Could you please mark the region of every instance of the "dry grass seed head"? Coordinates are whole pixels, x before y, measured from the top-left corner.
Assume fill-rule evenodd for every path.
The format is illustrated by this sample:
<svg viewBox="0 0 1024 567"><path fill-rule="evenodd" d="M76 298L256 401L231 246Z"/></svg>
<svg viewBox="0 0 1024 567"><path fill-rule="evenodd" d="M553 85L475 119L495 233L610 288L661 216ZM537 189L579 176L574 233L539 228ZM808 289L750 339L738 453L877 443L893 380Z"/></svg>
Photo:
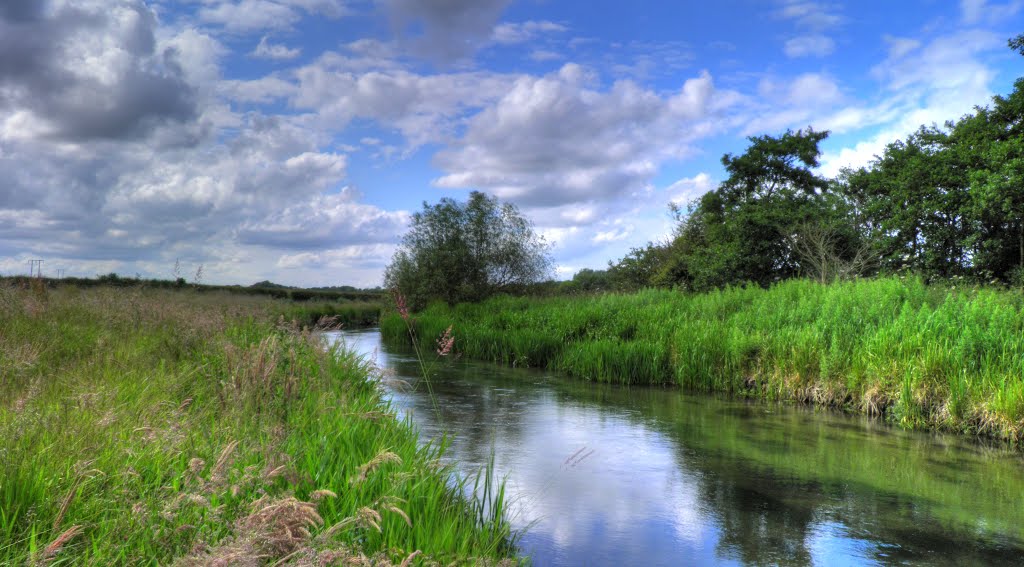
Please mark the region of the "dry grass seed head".
<svg viewBox="0 0 1024 567"><path fill-rule="evenodd" d="M410 518L406 512L397 506L397 503L404 503L404 501L396 497L387 496L380 500L377 505L379 508L396 514L403 518L403 519L409 527L412 527L412 523Z"/></svg>
<svg viewBox="0 0 1024 567"><path fill-rule="evenodd" d="M43 549L41 557L41 563L45 563L53 560L62 549L66 545L73 539L84 531L83 527L79 525L75 525L66 530L59 535Z"/></svg>
<svg viewBox="0 0 1024 567"><path fill-rule="evenodd" d="M314 501L319 501L326 498L336 498L337 494L332 491L325 489L318 489L320 490L313 491L310 495L310 499Z"/></svg>
<svg viewBox="0 0 1024 567"><path fill-rule="evenodd" d="M375 457L365 464L359 467L359 474L349 481L353 484L357 484L365 481L368 476L386 463L392 463L401 464L402 460L397 454L387 449L382 449Z"/></svg>
<svg viewBox="0 0 1024 567"><path fill-rule="evenodd" d="M222 480L224 471L229 463L234 452L238 445L238 441L232 441L223 449L214 466L211 470L210 477L211 482Z"/></svg>
<svg viewBox="0 0 1024 567"><path fill-rule="evenodd" d="M242 520L239 526L244 530L259 534L261 540L272 550L281 555L293 552L303 543L311 538L310 529L324 524L323 520L317 512L314 504L290 497L263 505L259 509Z"/></svg>

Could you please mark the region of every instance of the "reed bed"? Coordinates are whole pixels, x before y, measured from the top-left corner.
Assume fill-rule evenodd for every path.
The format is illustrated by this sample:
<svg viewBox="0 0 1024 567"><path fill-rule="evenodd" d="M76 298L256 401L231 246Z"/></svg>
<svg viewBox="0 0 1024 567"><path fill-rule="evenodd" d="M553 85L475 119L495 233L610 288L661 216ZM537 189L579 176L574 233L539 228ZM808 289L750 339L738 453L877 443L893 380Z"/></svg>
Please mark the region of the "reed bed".
<svg viewBox="0 0 1024 567"><path fill-rule="evenodd" d="M440 460L444 447L420 444L409 422L399 422L381 398L373 367L350 351L327 349L316 333L281 322L278 306L266 300L159 290L60 289L0 287L0 564L269 565L500 563L514 552L510 530L504 519L501 485L485 472L481 479L461 478ZM472 482L487 483L485 499L473 498Z"/></svg>
<svg viewBox="0 0 1024 567"><path fill-rule="evenodd" d="M785 281L770 288L736 287L699 295L661 290L583 297L533 298L499 297L480 304L433 305L415 317L416 332L426 346L450 324L459 338L455 348L467 356L511 365L550 368L580 379L625 384L678 385L689 389L819 404L879 416L909 428L933 428L991 436L1022 443L1024 435L1024 295L1001 289L930 286L917 279L895 277L825 284L802 280ZM391 313L381 319L382 333L391 340L408 340L404 321Z"/></svg>

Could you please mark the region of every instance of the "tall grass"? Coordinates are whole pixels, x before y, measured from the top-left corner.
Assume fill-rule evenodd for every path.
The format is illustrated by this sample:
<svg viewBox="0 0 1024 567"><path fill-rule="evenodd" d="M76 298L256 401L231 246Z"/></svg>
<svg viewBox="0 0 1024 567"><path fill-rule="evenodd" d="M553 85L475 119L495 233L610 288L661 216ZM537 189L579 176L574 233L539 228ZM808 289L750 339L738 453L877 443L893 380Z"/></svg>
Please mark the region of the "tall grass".
<svg viewBox="0 0 1024 567"><path fill-rule="evenodd" d="M1021 442L1024 436L1024 297L1017 292L982 288L959 290L925 284L916 279L885 278L824 285L804 280L786 281L770 288L731 288L705 294L687 294L664 290L580 298L497 298L477 305L433 305L415 318L419 337L433 337L453 322L465 355L507 364L552 368L585 380L631 384L677 385L692 389L823 404L883 416L906 427L930 427L995 436ZM387 315L380 321L384 336L397 341L408 335L396 315Z"/></svg>
<svg viewBox="0 0 1024 567"><path fill-rule="evenodd" d="M288 321L295 321L302 325L315 325L325 318L331 319L332 324L346 328L355 328L376 325L383 307L383 302L357 301L320 301L298 302L278 300L273 303L278 313Z"/></svg>
<svg viewBox="0 0 1024 567"><path fill-rule="evenodd" d="M512 553L509 527L503 518L500 487L492 487L490 503L466 498L470 487L439 459L444 447L420 445L410 423L398 421L381 399L372 366L351 352L327 349L315 334L275 323L278 310L264 300L170 291L31 289L0 288L0 564L73 563L91 565L134 564L326 564L370 558L378 564L398 563L499 561Z"/></svg>

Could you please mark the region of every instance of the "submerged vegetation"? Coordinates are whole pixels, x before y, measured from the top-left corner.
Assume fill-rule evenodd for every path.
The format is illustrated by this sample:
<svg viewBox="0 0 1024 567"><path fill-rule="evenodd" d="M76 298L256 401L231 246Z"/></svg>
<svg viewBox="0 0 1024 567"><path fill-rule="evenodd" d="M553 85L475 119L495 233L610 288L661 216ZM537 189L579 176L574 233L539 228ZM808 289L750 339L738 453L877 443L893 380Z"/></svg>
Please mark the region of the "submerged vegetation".
<svg viewBox="0 0 1024 567"><path fill-rule="evenodd" d="M991 436L1021 442L1024 437L1024 295L990 288L959 289L927 285L919 279L892 278L823 284L805 280L790 280L766 289L757 286L737 287L701 294L656 290L578 298L496 298L479 304L433 305L414 318L425 347L451 324L460 338L455 348L467 356L511 365L552 368L585 380L631 384L676 385L691 389L821 404L883 417L908 428L933 428ZM396 314L381 318L382 333L392 341L408 337L404 321Z"/></svg>
<svg viewBox="0 0 1024 567"><path fill-rule="evenodd" d="M502 490L489 475L476 480L494 486L476 491L439 460L444 447L419 444L415 431L382 402L371 364L344 349L327 349L316 334L282 322L274 303L254 298L188 291L47 288L40 283L30 289L0 288L0 564L71 562L77 564L289 564L322 565L371 558L376 564L495 563L512 554L509 528L502 515Z"/></svg>

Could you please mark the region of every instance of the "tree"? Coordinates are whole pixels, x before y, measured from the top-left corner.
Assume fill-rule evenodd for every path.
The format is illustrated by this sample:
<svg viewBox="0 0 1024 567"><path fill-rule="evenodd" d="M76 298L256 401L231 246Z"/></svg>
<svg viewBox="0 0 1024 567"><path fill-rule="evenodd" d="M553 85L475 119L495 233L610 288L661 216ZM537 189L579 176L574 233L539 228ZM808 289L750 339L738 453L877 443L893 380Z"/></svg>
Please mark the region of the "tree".
<svg viewBox="0 0 1024 567"><path fill-rule="evenodd" d="M674 247L684 253L683 265L673 272L687 278L686 287L701 290L749 281L764 285L800 274L802 270L801 259L792 248L792 237L799 228L814 223L829 227L829 232L844 236L848 234L848 214L841 201L828 193L829 182L812 171L818 165L819 144L829 133L808 130L788 131L779 137L765 136L751 137L749 149L740 156L726 155L721 159L729 176L716 190L707 194L691 209L678 233ZM844 224L843 230L831 225Z"/></svg>
<svg viewBox="0 0 1024 567"><path fill-rule="evenodd" d="M979 109L974 115L963 118L954 127L954 137L961 139L962 152L973 157L968 170L973 204L972 211L976 229L974 237L976 269L1005 280L1019 279L1024 269L1024 181L1024 78L1016 82L1014 92L1007 97L995 96L992 107Z"/></svg>
<svg viewBox="0 0 1024 567"><path fill-rule="evenodd" d="M450 304L467 301L478 301L500 292L515 292L548 276L552 265L548 245L533 230L532 224L511 204L500 204L496 198L474 191L465 204L446 197L435 205L423 204L424 210L413 214L411 230L406 234L385 273L385 285L404 294L413 310L421 308L433 300L442 300Z"/></svg>
<svg viewBox="0 0 1024 567"><path fill-rule="evenodd" d="M589 293L607 291L612 288L612 280L607 270L595 270L587 268L583 268L574 275L571 281L567 282L564 288L571 293Z"/></svg>
<svg viewBox="0 0 1024 567"><path fill-rule="evenodd" d="M659 272L669 260L670 249L668 245L650 242L645 247L633 247L629 253L616 262L609 261L608 275L613 288L622 291L631 291L654 285Z"/></svg>

